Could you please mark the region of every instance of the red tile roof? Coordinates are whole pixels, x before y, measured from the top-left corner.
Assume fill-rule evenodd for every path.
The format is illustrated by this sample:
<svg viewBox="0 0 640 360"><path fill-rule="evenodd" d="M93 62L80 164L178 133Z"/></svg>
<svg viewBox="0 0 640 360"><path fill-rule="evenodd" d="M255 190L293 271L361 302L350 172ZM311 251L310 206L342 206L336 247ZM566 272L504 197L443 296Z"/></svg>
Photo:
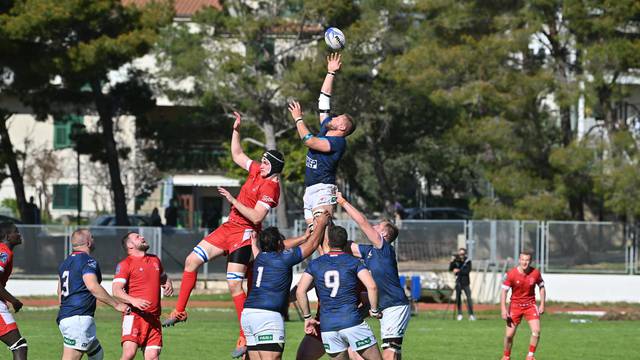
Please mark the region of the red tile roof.
<svg viewBox="0 0 640 360"><path fill-rule="evenodd" d="M174 0L174 5L177 17L190 17L200 10L206 7L213 7L218 9L222 9L220 1L216 0ZM154 0L122 0L123 5L129 5L133 4L139 7L141 7Z"/></svg>

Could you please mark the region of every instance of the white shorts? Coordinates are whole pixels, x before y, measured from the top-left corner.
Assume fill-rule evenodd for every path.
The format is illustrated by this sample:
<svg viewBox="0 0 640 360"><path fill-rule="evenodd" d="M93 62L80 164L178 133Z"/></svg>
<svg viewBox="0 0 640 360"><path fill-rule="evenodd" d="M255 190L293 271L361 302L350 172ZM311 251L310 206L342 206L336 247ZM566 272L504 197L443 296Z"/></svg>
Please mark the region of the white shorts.
<svg viewBox="0 0 640 360"><path fill-rule="evenodd" d="M348 328L337 331L325 331L321 332L322 341L326 353L331 354L339 353L345 351L350 347L355 351L359 351L367 348L377 343L374 335L368 324L364 320L361 324Z"/></svg>
<svg viewBox="0 0 640 360"><path fill-rule="evenodd" d="M337 203L337 186L333 184L324 184L320 183L307 187L303 196L304 208L304 215L305 219L313 219L313 210L321 206L334 205Z"/></svg>
<svg viewBox="0 0 640 360"><path fill-rule="evenodd" d="M60 331L63 337L63 343L64 347L72 348L81 351L86 352L91 346L91 345L96 338L96 328L93 316L84 316L76 315L61 320L59 326Z"/></svg>
<svg viewBox="0 0 640 360"><path fill-rule="evenodd" d="M386 308L382 312L382 318L380 319L381 333L381 339L396 338L402 338L404 335L410 319L410 305L400 305Z"/></svg>
<svg viewBox="0 0 640 360"><path fill-rule="evenodd" d="M285 327L282 315L278 312L260 309L245 308L242 312L241 317L241 325L247 341L247 346L252 346L264 344L285 344Z"/></svg>

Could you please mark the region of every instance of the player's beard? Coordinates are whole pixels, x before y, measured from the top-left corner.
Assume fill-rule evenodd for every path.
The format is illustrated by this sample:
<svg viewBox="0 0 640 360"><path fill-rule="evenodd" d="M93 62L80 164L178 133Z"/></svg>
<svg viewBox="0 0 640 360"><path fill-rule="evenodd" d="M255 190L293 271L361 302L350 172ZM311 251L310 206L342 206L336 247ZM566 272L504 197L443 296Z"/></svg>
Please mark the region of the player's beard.
<svg viewBox="0 0 640 360"><path fill-rule="evenodd" d="M137 248L138 250L143 251L147 251L149 248L150 247L148 243L142 243L137 246Z"/></svg>

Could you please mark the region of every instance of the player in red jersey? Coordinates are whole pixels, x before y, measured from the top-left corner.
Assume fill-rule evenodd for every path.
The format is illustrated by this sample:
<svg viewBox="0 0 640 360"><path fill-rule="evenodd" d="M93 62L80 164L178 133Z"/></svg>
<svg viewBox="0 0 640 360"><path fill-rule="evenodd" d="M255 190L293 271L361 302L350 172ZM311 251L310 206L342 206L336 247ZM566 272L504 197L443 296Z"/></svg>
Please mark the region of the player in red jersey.
<svg viewBox="0 0 640 360"><path fill-rule="evenodd" d="M10 351L12 351L14 360L27 360L27 341L21 335L14 319L8 308L7 303L12 305L16 314L22 308L23 304L6 290L6 284L11 274L13 266L13 248L22 243L22 237L15 225L10 222L0 223L0 340L8 346Z"/></svg>
<svg viewBox="0 0 640 360"><path fill-rule="evenodd" d="M162 328L160 320L161 309L160 300L160 287L166 297L173 294L172 283L164 271L160 260L157 256L146 253L150 246L139 233L131 232L122 238L122 245L128 256L117 265L112 287L112 291L115 298L131 305L131 313L123 315L122 334L121 340L122 346L122 360L135 358L138 348L142 349L145 360L158 360L162 346Z"/></svg>
<svg viewBox="0 0 640 360"><path fill-rule="evenodd" d="M233 128L231 143L232 158L235 163L249 172L247 179L241 189L237 198L233 197L225 188L219 188L220 194L226 198L232 206L228 222L223 224L203 239L186 258L183 276L176 308L162 325L167 326L173 325L177 322L186 320L187 316L185 309L192 290L196 282L198 268L204 263L221 255L228 254L227 275L227 282L236 310L239 322L246 298L242 285L252 255L251 248L251 239L252 233L260 231L262 222L270 210L278 205L280 193L279 180L278 176L284 168L284 156L276 150L269 150L265 152L260 162L253 161L243 152L240 141L241 115L235 112L235 122ZM240 357L246 350L246 340L241 329L236 350L232 353L232 357Z"/></svg>
<svg viewBox="0 0 640 360"><path fill-rule="evenodd" d="M530 340L529 351L526 358L528 360L535 360L534 354L540 337L540 315L544 314L546 292L541 274L538 270L530 266L532 256L530 252L522 251L519 256L519 265L508 272L505 280L502 286L501 299L501 312L502 318L507 321L504 345L504 352L502 360L510 360L510 355L514 337L518 326L524 316L528 322L532 333ZM540 296L540 306L536 307L535 291L536 284L539 288ZM506 302L507 292L511 290L510 306L507 310Z"/></svg>

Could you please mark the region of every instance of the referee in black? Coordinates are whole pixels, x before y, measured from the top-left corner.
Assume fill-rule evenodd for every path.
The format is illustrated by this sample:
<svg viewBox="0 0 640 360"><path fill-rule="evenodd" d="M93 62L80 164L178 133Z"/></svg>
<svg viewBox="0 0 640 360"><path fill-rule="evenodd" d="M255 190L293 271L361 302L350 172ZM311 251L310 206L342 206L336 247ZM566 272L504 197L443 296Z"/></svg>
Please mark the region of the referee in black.
<svg viewBox="0 0 640 360"><path fill-rule="evenodd" d="M460 248L457 255L453 255L448 269L456 275L456 284L455 288L456 294L457 316L457 320L460 321L463 319L462 310L461 294L463 290L467 300L467 306L469 314L469 320L474 321L476 320L473 312L473 308L470 285L470 274L472 267L471 260L467 258L467 252L465 248Z"/></svg>

